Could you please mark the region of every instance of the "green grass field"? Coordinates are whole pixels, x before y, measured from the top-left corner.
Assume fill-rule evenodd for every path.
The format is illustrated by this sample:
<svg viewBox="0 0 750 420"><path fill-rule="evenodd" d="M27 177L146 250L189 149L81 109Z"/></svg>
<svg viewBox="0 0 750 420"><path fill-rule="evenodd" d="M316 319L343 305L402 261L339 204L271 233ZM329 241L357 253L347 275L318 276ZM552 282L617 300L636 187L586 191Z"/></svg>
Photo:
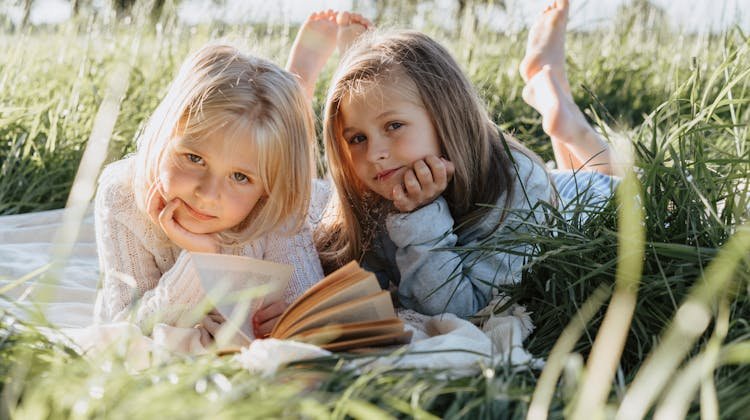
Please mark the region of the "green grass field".
<svg viewBox="0 0 750 420"><path fill-rule="evenodd" d="M632 145L635 170L626 177L615 202L583 223L568 223L556 209L548 209L549 226L532 228L528 240L538 245L536 260L527 267L522 284L506 291L531 312L536 329L525 345L534 355L548 360L544 373L498 365L491 374L451 380L423 371L383 371L362 375L340 369L335 359L292 365L271 379L254 376L224 357L177 358L139 373L128 372L115 352L104 359L82 357L5 317L0 321L0 384L3 392L1 417L30 418L246 418L250 417L373 418L522 418L538 409L552 417L637 418L633 413L645 413L656 418L747 418L750 408L750 227L747 223L750 210L750 39L738 29L708 36L675 33L647 22L633 10L602 31L568 34L568 66L575 99L610 140ZM175 71L188 52L219 36L283 65L296 28L292 26L183 26L167 13L158 30L146 25L86 17L58 26L4 31L0 48L0 215L63 208L101 105L115 83L125 87L106 158L113 161L134 149L134 136L159 101ZM551 152L535 112L521 101L522 82L516 71L526 34L496 34L482 28L459 38L432 26L425 29L453 51L479 89L498 124L549 160ZM320 116L326 82L319 84L314 106ZM508 244L486 243L487 253Z"/></svg>

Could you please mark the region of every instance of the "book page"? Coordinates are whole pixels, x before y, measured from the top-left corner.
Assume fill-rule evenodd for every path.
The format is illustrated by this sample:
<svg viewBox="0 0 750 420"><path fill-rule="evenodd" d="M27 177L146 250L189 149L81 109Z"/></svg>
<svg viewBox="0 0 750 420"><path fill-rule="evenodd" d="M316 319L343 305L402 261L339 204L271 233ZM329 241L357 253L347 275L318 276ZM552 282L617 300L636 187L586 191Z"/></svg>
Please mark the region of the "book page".
<svg viewBox="0 0 750 420"><path fill-rule="evenodd" d="M290 339L319 345L329 343L335 341L341 341L400 332L404 331L404 323L398 318L390 318L384 320L346 323L342 324L331 324L321 327L309 329L299 334L293 335Z"/></svg>
<svg viewBox="0 0 750 420"><path fill-rule="evenodd" d="M253 313L260 308L264 300L277 300L281 298L291 278L293 271L293 267L286 265L243 256L203 253L190 253L190 265L196 271L202 286L208 298L227 321L220 335L224 334L230 337L239 330L248 341L254 337L250 320ZM222 341L217 337L217 343Z"/></svg>
<svg viewBox="0 0 750 420"><path fill-rule="evenodd" d="M392 318L396 317L389 291L382 291L376 294L364 297L339 305L330 308L302 319L279 336L272 334L274 338L286 338L305 331L309 329L335 323L343 323L372 321Z"/></svg>
<svg viewBox="0 0 750 420"><path fill-rule="evenodd" d="M293 327L298 323L315 314L321 312L334 306L346 303L367 296L374 295L382 291L379 283L373 274L360 269L360 273L356 273L337 284L333 284L328 289L323 289L300 304L284 318L280 319L277 332L282 335L285 335L285 331Z"/></svg>
<svg viewBox="0 0 750 420"><path fill-rule="evenodd" d="M345 284L349 278L363 272L356 261L351 261L328 275L311 287L294 301L282 314L272 331L270 336L281 336L282 331L287 328L299 318L298 314L300 311L299 307L305 305L310 300L315 299L314 296L323 291L341 284Z"/></svg>
<svg viewBox="0 0 750 420"><path fill-rule="evenodd" d="M320 346L324 349L331 351L340 351L364 347L382 346L386 345L405 344L410 343L413 335L412 331L400 331L402 332L397 332L343 341L338 341Z"/></svg>

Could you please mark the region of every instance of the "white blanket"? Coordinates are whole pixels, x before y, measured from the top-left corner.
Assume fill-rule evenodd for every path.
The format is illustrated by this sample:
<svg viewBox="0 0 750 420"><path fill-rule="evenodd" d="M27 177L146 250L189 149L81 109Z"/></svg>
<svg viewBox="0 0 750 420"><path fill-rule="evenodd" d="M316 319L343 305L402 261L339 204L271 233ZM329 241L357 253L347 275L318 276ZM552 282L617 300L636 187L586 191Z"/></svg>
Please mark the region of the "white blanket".
<svg viewBox="0 0 750 420"><path fill-rule="evenodd" d="M98 269L92 212L87 212L71 254L57 275L51 276L48 269L51 259L54 235L62 224L62 210L0 217L0 309L4 309L21 319L39 322L45 319L50 323L49 336L68 337L82 351L102 351L124 340L128 340L127 353L128 361L135 370L141 369L171 353L201 354L210 351L201 344L197 329L157 325L151 337L145 337L135 325L124 323L101 325L93 325L93 309L98 279ZM484 332L469 322L449 314L427 318L406 310L400 314L414 334L413 343L390 356L373 358L357 365L363 368L389 366L427 368L437 368L459 375L473 374L502 360L515 364L540 364L523 349L522 342L533 329L528 315L521 307L515 306L499 316L494 316L484 325ZM287 341L270 339L254 341L234 358L249 369L269 375L284 363L331 354L315 346Z"/></svg>

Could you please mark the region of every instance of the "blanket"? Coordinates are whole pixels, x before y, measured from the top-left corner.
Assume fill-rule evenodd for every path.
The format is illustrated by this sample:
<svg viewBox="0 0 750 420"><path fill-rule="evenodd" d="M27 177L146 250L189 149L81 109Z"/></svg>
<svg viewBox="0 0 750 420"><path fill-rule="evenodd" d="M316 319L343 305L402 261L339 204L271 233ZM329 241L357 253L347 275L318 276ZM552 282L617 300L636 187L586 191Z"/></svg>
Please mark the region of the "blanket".
<svg viewBox="0 0 750 420"><path fill-rule="evenodd" d="M136 325L127 323L93 324L93 310L99 275L94 232L93 212L89 210L84 218L70 252L58 267L52 257L55 253L55 234L62 227L63 209L0 217L0 308L18 318L47 326L41 330L54 339L62 340L83 353L103 351L127 339L127 361L134 370L143 369L171 354L202 354L213 350L202 345L198 330L158 324L150 336L144 336ZM482 329L467 321L448 314L429 317L409 311L400 311L399 315L414 334L412 343L388 355L370 358L357 366L368 369L382 367L438 368L456 375L471 375L486 367L504 361L510 364L540 366L541 362L532 358L523 347L523 341L533 329L529 316L522 307L514 305L501 314L491 316ZM312 345L283 340L268 339L254 341L233 357L247 369L268 375L289 362L330 355L327 351Z"/></svg>

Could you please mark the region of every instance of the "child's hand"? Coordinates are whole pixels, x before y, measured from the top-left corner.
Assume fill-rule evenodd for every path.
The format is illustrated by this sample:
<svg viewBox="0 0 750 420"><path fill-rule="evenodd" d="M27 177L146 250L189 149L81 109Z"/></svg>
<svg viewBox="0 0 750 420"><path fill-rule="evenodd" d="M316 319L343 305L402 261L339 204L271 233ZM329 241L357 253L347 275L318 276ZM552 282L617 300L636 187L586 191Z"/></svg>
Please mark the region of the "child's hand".
<svg viewBox="0 0 750 420"><path fill-rule="evenodd" d="M419 208L435 200L446 188L455 171L454 165L446 159L433 156L429 156L423 160L420 160L414 163L413 168L406 171L404 175L404 185L396 185L393 190L393 204L400 212L410 212Z"/></svg>
<svg viewBox="0 0 750 420"><path fill-rule="evenodd" d="M167 203L162 193L159 182L155 182L150 189L148 194L147 207L148 214L152 221L160 226L170 240L183 249L193 252L219 253L219 245L216 236L212 234L197 234L189 231L180 225L174 218L175 210L184 204L181 199L175 198Z"/></svg>
<svg viewBox="0 0 750 420"><path fill-rule="evenodd" d="M215 309L214 309L205 316L201 322L193 327L199 330L200 334L200 341L203 346L206 347L213 343L214 338L225 321L224 317Z"/></svg>
<svg viewBox="0 0 750 420"><path fill-rule="evenodd" d="M264 306L255 313L252 319L253 324L253 328L256 338L264 338L268 336L278 321L279 317L283 313L287 306L284 300L273 302Z"/></svg>

